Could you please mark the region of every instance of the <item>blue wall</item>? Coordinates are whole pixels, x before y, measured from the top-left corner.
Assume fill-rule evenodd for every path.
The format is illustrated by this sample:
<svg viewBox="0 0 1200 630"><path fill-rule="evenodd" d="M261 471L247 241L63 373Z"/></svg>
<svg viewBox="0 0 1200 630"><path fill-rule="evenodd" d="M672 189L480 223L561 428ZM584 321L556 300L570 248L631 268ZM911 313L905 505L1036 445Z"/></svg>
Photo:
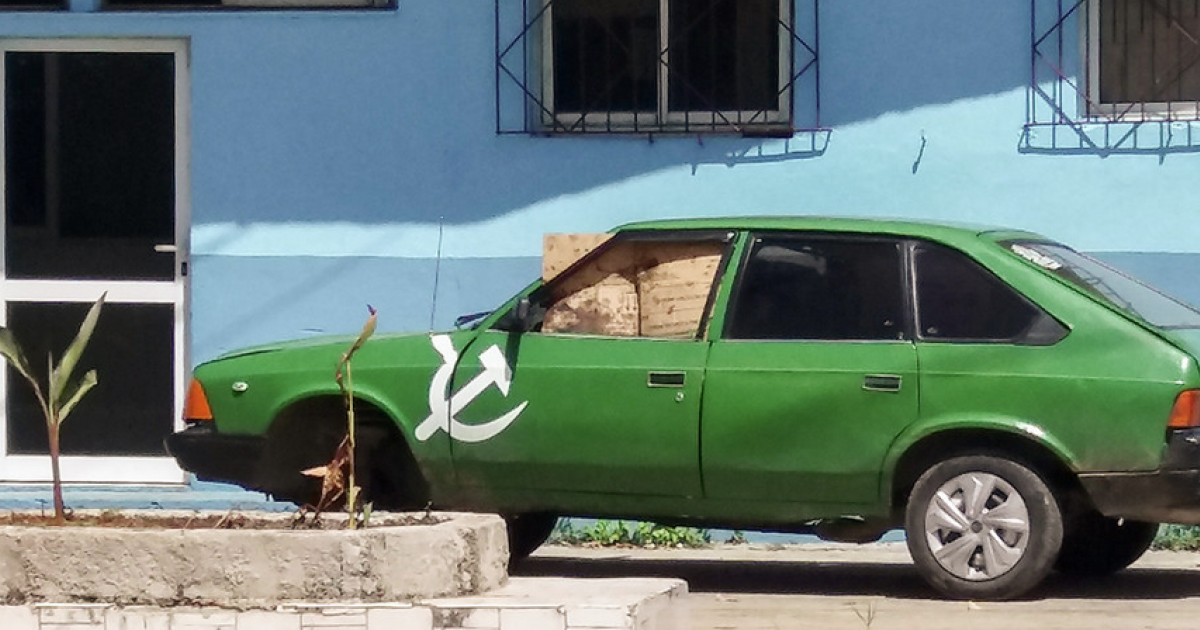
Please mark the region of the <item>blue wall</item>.
<svg viewBox="0 0 1200 630"><path fill-rule="evenodd" d="M920 217L1009 225L1039 231L1089 251L1138 253L1110 256L1200 302L1191 280L1200 269L1200 241L1192 199L1200 189L1200 155L1185 152L1112 155L1019 152L1030 72L1030 5L1026 2L977 3L958 0L910 0L900 3L841 0L823 2L820 17L822 119L833 131L823 155L802 150L803 142L722 137L640 138L555 138L496 135L492 2L488 0L402 0L395 11L4 14L0 18L2 37L135 36L189 38L191 51L192 313L194 361L246 343L358 329L368 302L380 307L383 329L425 329L429 324L439 220L444 223L443 260L434 324L445 327L457 314L489 308L535 276L543 231L599 231L633 219L699 215L785 213Z"/></svg>

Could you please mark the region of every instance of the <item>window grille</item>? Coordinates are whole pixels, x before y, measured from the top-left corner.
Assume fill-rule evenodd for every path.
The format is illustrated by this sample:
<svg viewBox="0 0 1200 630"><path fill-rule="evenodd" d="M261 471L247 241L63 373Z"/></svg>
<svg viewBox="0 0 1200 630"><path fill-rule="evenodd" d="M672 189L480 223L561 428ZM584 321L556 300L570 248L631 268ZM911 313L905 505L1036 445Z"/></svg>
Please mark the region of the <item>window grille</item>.
<svg viewBox="0 0 1200 630"><path fill-rule="evenodd" d="M1073 151L1105 154L1115 152L1171 152L1200 150L1200 0L1032 0L1031 39L1031 80L1028 91L1027 118L1021 148L1027 151Z"/></svg>
<svg viewBox="0 0 1200 630"><path fill-rule="evenodd" d="M817 0L813 0L803 15L797 16L789 0L495 0L497 133L593 134L732 133L749 136L790 137L798 130L798 115L803 117L804 129L819 130L819 80L817 26Z"/></svg>
<svg viewBox="0 0 1200 630"><path fill-rule="evenodd" d="M68 8L66 0L0 0L0 11L13 10L64 10Z"/></svg>
<svg viewBox="0 0 1200 630"><path fill-rule="evenodd" d="M395 9L397 0L102 0L102 6L105 10L120 11L176 11L209 10L233 11L244 10L302 10Z"/></svg>

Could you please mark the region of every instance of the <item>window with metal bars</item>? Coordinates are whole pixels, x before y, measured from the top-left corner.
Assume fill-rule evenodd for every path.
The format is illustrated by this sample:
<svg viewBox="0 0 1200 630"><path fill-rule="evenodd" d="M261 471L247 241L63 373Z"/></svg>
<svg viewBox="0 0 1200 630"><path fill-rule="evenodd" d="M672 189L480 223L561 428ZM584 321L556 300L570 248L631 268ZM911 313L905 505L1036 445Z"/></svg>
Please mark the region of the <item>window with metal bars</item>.
<svg viewBox="0 0 1200 630"><path fill-rule="evenodd" d="M11 10L64 10L68 7L66 0L0 0L0 11Z"/></svg>
<svg viewBox="0 0 1200 630"><path fill-rule="evenodd" d="M1093 0L1089 8L1089 87L1090 115L1120 120L1165 118L1194 119L1200 111L1200 0Z"/></svg>
<svg viewBox="0 0 1200 630"><path fill-rule="evenodd" d="M1032 52L1027 116L1020 147L1025 152L1141 153L1200 152L1200 0L1031 0Z"/></svg>
<svg viewBox="0 0 1200 630"><path fill-rule="evenodd" d="M798 44L812 60L802 66L800 75L815 65L816 51L797 36L791 16L791 0L526 0L523 28L502 48L501 3L497 1L497 50L498 84L510 78L518 85L528 108L523 131L558 133L635 133L727 131L748 134L784 135L793 131L792 94L797 76L792 62Z"/></svg>
<svg viewBox="0 0 1200 630"><path fill-rule="evenodd" d="M107 10L165 11L182 10L250 10L254 9L291 10L326 9L383 9L396 8L396 0L102 0L102 6Z"/></svg>

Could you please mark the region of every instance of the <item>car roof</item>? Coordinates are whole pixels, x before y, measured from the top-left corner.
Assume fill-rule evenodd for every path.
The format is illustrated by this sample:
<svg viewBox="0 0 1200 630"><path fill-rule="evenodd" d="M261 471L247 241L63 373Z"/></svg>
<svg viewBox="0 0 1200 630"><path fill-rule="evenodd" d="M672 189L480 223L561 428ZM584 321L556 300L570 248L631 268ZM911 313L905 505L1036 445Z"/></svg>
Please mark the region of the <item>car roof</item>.
<svg viewBox="0 0 1200 630"><path fill-rule="evenodd" d="M786 231L798 230L909 236L942 241L959 241L987 235L994 240L1023 239L1044 241L1050 239L1032 232L982 225L909 219L814 216L737 216L704 218L656 220L630 223L615 228L615 232L686 230L741 230Z"/></svg>

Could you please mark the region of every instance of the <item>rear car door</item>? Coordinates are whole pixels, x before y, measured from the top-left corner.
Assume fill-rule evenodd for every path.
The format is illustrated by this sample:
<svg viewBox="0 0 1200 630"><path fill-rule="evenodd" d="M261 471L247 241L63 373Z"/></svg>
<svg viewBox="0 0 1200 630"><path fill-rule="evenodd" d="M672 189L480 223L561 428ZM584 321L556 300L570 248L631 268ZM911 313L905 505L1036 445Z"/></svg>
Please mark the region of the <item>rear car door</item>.
<svg viewBox="0 0 1200 630"><path fill-rule="evenodd" d="M703 403L702 461L706 497L722 499L793 502L847 507L877 502L882 459L895 436L916 419L918 408L917 360L909 324L903 245L899 239L857 235L764 233L753 237L730 299L723 332L711 349Z"/></svg>

